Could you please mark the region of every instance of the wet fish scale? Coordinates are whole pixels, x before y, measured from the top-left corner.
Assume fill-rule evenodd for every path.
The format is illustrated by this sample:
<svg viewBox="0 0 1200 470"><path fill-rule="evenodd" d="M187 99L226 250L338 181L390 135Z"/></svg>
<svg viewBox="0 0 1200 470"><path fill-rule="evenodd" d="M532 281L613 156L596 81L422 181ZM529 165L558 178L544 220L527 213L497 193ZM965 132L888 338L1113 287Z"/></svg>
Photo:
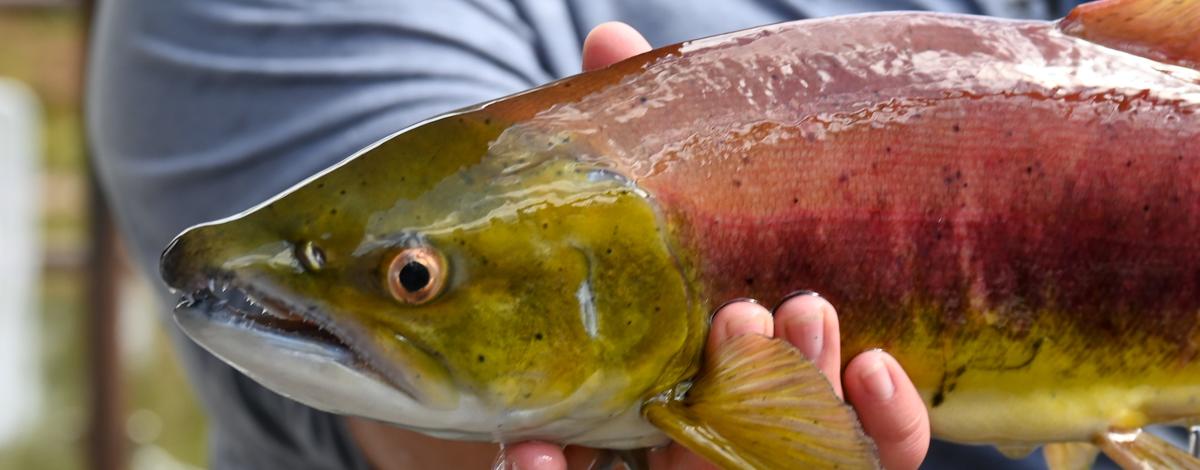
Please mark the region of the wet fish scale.
<svg viewBox="0 0 1200 470"><path fill-rule="evenodd" d="M614 86L552 108L521 124L522 132L570 133L587 154L622 169L653 194L696 262L709 300L749 295L770 302L799 287L820 291L840 306L847 359L864 348L883 347L898 355L935 407L973 389L1024 392L1105 383L1123 387L1148 368L1162 371L1159 385L1191 386L1200 369L1193 361L1200 308L1200 150L1200 72L1146 66L1145 60L1063 35L1054 25L933 17L902 24L887 16L865 16L803 29L766 28L709 43L699 42L648 61L647 70ZM1086 440L1096 421L1053 436ZM1093 369L1057 368L1065 362L1092 365ZM950 418L934 411L935 429ZM1076 399L1064 390L1057 401Z"/></svg>

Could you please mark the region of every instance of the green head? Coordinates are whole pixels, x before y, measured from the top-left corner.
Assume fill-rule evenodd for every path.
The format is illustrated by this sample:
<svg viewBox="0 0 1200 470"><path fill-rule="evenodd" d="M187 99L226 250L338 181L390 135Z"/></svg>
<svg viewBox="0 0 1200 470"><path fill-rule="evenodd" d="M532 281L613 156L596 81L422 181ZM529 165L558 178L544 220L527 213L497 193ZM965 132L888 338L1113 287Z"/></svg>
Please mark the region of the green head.
<svg viewBox="0 0 1200 470"><path fill-rule="evenodd" d="M691 373L705 326L694 291L648 196L619 174L578 160L581 145L570 134L522 131L520 126L498 126L482 111L436 120L398 134L244 214L187 230L165 252L161 268L167 283L190 296L184 306L216 302L239 318L222 320L275 335L330 343L348 351L342 363L406 393L424 408L454 410L466 401L509 414L529 410L554 410L556 417L583 407L600 411L621 409ZM253 375L261 369L213 345L206 346ZM196 340L207 342L186 322L180 321ZM293 389L280 391L295 397L309 392ZM211 314L192 323L210 324L215 320ZM321 379L300 387L320 387Z"/></svg>

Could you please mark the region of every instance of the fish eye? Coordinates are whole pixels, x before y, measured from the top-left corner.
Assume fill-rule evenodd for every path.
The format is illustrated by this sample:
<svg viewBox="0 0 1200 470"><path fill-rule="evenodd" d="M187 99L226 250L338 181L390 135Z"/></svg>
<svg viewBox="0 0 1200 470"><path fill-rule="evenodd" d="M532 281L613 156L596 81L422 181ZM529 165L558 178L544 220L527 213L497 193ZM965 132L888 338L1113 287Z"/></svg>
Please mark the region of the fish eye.
<svg viewBox="0 0 1200 470"><path fill-rule="evenodd" d="M411 305L419 305L431 300L439 294L443 287L446 275L445 263L443 257L433 248L425 246L404 249L391 258L386 269L386 285L391 295L399 302Z"/></svg>
<svg viewBox="0 0 1200 470"><path fill-rule="evenodd" d="M297 247L296 256L302 266L309 272L316 272L322 269L325 264L325 256L323 250L311 241L307 241Z"/></svg>

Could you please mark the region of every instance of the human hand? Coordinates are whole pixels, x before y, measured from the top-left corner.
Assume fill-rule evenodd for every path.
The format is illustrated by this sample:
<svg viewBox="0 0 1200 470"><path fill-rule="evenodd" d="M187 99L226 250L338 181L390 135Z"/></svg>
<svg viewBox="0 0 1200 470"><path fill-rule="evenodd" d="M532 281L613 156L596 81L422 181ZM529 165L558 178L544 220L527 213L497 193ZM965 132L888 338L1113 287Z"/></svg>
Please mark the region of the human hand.
<svg viewBox="0 0 1200 470"><path fill-rule="evenodd" d="M844 388L866 431L875 441L885 468L896 470L916 469L927 454L930 438L928 413L914 386L896 360L882 350L864 352L849 362L843 375L841 370L840 335L836 312L830 303L818 296L802 295L787 299L772 313L756 303L746 301L736 302L723 306L714 317L707 347L710 352L721 342L740 335L753 333L784 338L798 348L820 368L841 398ZM523 442L506 447L498 460L498 468L518 468L524 470L559 470L578 467L587 468L596 455L595 450L569 447L565 450L556 445L542 442ZM584 42L583 67L585 71L598 69L651 49L648 43L633 27L620 23L605 23L593 29ZM714 466L675 443L650 453L651 468L690 469L708 469Z"/></svg>

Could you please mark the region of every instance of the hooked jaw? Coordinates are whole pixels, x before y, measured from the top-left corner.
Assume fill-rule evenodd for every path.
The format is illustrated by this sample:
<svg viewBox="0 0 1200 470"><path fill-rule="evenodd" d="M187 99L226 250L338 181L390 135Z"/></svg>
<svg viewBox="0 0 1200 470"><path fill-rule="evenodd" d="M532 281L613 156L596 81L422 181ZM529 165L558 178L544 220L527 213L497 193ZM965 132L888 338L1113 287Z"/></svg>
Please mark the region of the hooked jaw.
<svg viewBox="0 0 1200 470"><path fill-rule="evenodd" d="M330 313L307 303L271 282L269 267L227 269L214 260L223 257L207 252L209 238L221 238L207 225L188 230L173 241L162 256L160 267L163 280L182 297L173 314L177 324L192 340L248 376L275 392L319 409L335 413L368 417L420 429L434 429L459 407L459 391L448 381L443 368L417 347L388 352L386 360L375 353L356 329L332 323Z"/></svg>

